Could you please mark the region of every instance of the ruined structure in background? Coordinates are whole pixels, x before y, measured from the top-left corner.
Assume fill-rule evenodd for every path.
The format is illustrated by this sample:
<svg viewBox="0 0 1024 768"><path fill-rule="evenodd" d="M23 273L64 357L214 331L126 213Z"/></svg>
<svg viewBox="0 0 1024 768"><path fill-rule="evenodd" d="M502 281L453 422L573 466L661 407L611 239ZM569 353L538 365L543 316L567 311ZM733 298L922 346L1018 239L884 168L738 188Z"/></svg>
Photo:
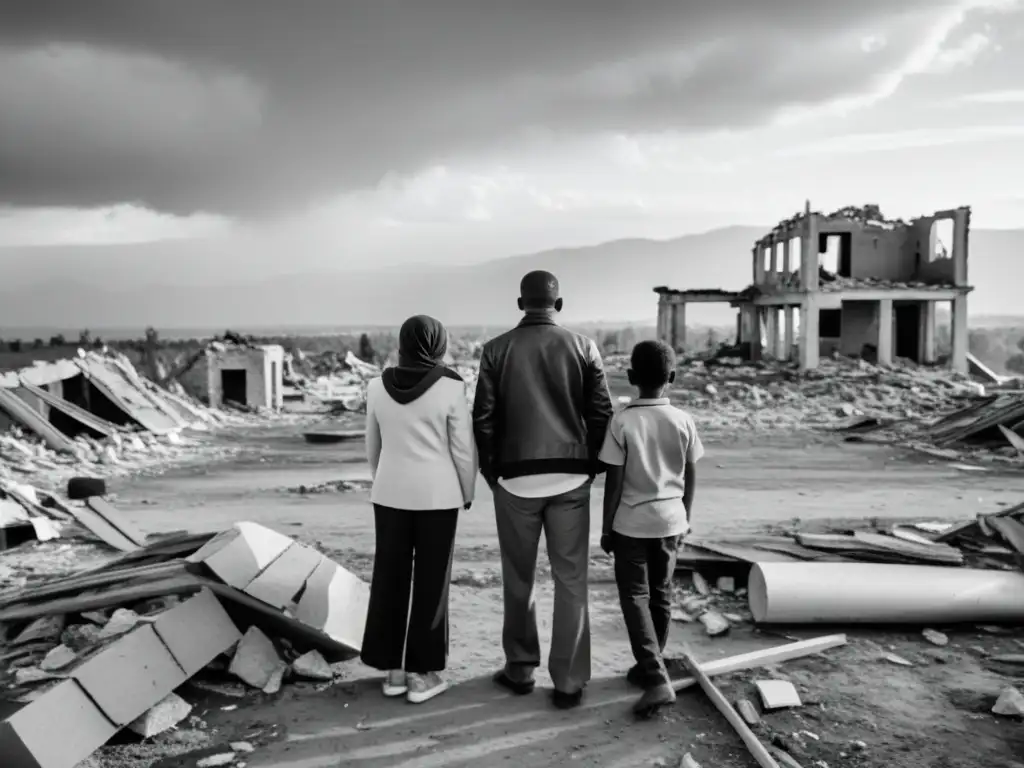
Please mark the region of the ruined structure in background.
<svg viewBox="0 0 1024 768"><path fill-rule="evenodd" d="M217 409L228 401L247 407L280 410L283 404L284 349L279 345L229 344L214 342L206 349L209 405Z"/></svg>
<svg viewBox="0 0 1024 768"><path fill-rule="evenodd" d="M803 212L781 223L753 246L752 284L743 291L654 289L659 295L658 336L678 350L686 345L686 304L696 302L727 302L738 309L737 338L754 359L798 360L802 370L817 368L819 356L837 352L889 364L898 356L926 364L936 363L936 303L948 301L951 311L951 352L948 363L957 372L968 372L967 295L971 290L967 277L970 207L962 207L907 221L884 219L876 206L848 207L827 215L811 211L809 202Z"/></svg>

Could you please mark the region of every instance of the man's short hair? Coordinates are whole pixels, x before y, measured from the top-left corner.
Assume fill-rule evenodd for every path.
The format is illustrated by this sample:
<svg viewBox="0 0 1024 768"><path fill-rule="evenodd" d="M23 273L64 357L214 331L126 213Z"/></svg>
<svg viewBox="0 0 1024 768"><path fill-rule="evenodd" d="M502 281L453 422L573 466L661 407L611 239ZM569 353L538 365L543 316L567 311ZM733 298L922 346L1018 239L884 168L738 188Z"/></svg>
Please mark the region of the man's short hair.
<svg viewBox="0 0 1024 768"><path fill-rule="evenodd" d="M524 306L533 307L553 307L559 296L559 286L557 278L551 273L543 270L530 271L523 277L520 284L520 297Z"/></svg>
<svg viewBox="0 0 1024 768"><path fill-rule="evenodd" d="M638 342L634 347L631 354L630 366L633 373L633 382L636 386L648 389L655 389L663 386L668 383L671 372L674 370L676 362L675 354L670 346L664 342L652 340Z"/></svg>

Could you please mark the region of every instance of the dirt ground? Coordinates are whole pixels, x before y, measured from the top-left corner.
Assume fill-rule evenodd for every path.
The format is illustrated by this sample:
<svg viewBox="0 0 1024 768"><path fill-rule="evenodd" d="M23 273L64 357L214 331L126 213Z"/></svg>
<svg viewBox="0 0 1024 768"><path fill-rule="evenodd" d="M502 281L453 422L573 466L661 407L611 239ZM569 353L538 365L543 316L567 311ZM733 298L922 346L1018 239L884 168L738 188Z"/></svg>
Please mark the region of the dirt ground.
<svg viewBox="0 0 1024 768"><path fill-rule="evenodd" d="M537 693L521 699L501 694L488 679L500 665L501 594L492 499L482 483L475 506L460 519L452 594L451 692L419 707L381 697L376 673L355 662L346 663L344 680L331 685L289 685L278 696L200 697L191 724L150 744L107 748L89 762L94 766L194 766L200 757L226 751L229 741L248 740L256 749L238 758L253 768L516 766L677 766L686 751L705 767L725 768L755 765L738 738L697 687L682 693L676 706L652 721L634 722L628 707L637 694L622 678L631 658L607 559L598 549L600 481L594 493L592 593L593 678L581 710L556 712L544 697L549 683L542 666ZM929 766L950 768L1024 766L1024 724L988 714L999 689L1014 682L1014 671L985 660L990 654L1024 652L1024 634L1018 630L935 627L949 633L950 645L939 648L923 640L918 629L850 631L847 646L776 667L715 678L729 697L757 698L750 681L770 675L794 681L803 697L803 708L764 715L760 736L788 749L804 766ZM707 454L700 471L694 529L701 534L759 529L772 524L840 518L966 518L1023 499L1024 476L967 472L888 448L840 443L825 436L726 436L706 435ZM264 523L306 542L318 542L342 563L369 578L374 544L371 511L365 491L302 494L289 490L333 480L368 478L360 444L308 446L295 425L247 433L231 438L246 449L229 463L116 481L117 505L146 531L222 529L241 519ZM688 643L702 661L845 629L824 627L768 632L744 624L713 640L692 625L676 623L668 654ZM542 638L550 632L551 583L542 566L538 591ZM899 667L881 657L893 651L914 664Z"/></svg>

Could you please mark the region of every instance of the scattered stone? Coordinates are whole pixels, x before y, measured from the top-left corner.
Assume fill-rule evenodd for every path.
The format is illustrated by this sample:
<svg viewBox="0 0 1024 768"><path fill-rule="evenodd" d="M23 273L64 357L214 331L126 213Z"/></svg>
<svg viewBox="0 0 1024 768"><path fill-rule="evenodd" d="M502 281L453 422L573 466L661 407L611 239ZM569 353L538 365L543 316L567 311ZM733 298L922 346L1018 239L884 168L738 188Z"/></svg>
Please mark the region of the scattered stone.
<svg viewBox="0 0 1024 768"><path fill-rule="evenodd" d="M887 653L882 654L882 659L894 664L907 667L914 666L912 662L894 653Z"/></svg>
<svg viewBox="0 0 1024 768"><path fill-rule="evenodd" d="M705 597L711 595L711 589L707 582L701 574L696 571L692 571L692 583L696 591L701 595Z"/></svg>
<svg viewBox="0 0 1024 768"><path fill-rule="evenodd" d="M700 622L704 625L707 635L714 637L722 635L728 632L731 626L728 620L721 614L715 611L707 611L700 616Z"/></svg>
<svg viewBox="0 0 1024 768"><path fill-rule="evenodd" d="M65 625L65 617L61 615L39 617L33 621L13 640L12 645L17 646L36 641L58 642Z"/></svg>
<svg viewBox="0 0 1024 768"><path fill-rule="evenodd" d="M150 738L171 729L187 718L192 710L192 705L176 694L172 693L127 726L129 729L143 738Z"/></svg>
<svg viewBox="0 0 1024 768"><path fill-rule="evenodd" d="M97 643L100 639L100 627L94 624L76 624L68 626L61 635L61 643L76 652L82 651Z"/></svg>
<svg viewBox="0 0 1024 768"><path fill-rule="evenodd" d="M748 699L742 698L736 702L736 709L749 726L757 726L761 721L760 716L755 706Z"/></svg>
<svg viewBox="0 0 1024 768"><path fill-rule="evenodd" d="M769 711L777 709L801 706L802 702L794 685L788 681L782 680L762 680L753 682L760 696L764 710Z"/></svg>
<svg viewBox="0 0 1024 768"><path fill-rule="evenodd" d="M943 633L936 630L926 628L922 632L922 636L929 642L937 646L943 647L949 644L949 638Z"/></svg>
<svg viewBox="0 0 1024 768"><path fill-rule="evenodd" d="M40 664L40 669L46 672L52 672L63 668L69 665L76 659L77 655L74 650L62 644L49 651Z"/></svg>
<svg viewBox="0 0 1024 768"><path fill-rule="evenodd" d="M699 614L703 609L707 601L703 598L696 595L687 595L681 602L682 609L688 613L693 614Z"/></svg>
<svg viewBox="0 0 1024 768"><path fill-rule="evenodd" d="M742 615L735 613L731 613L727 612L722 615L731 622L734 623L742 623L745 619Z"/></svg>
<svg viewBox="0 0 1024 768"><path fill-rule="evenodd" d="M292 663L292 670L300 677L313 680L328 681L333 680L333 671L322 655L319 651L313 650L296 658Z"/></svg>
<svg viewBox="0 0 1024 768"><path fill-rule="evenodd" d="M141 620L140 616L130 609L120 608L115 611L107 622L98 633L98 639L109 639L126 633L136 627Z"/></svg>
<svg viewBox="0 0 1024 768"><path fill-rule="evenodd" d="M284 675L288 668L285 664L281 663L272 673L267 683L262 690L265 695L272 695L276 694L280 691L283 684Z"/></svg>
<svg viewBox="0 0 1024 768"><path fill-rule="evenodd" d="M730 576L722 576L717 579L717 587L720 591L730 593L735 592L735 579Z"/></svg>
<svg viewBox="0 0 1024 768"><path fill-rule="evenodd" d="M272 642L257 627L252 626L247 631L238 645L229 667L229 672L254 688L265 690L268 685L279 672L282 679L284 666Z"/></svg>
<svg viewBox="0 0 1024 768"><path fill-rule="evenodd" d="M1017 689L1013 687L1006 687L1000 694L991 711L994 714L1002 716L1009 716L1024 717L1024 695Z"/></svg>
<svg viewBox="0 0 1024 768"><path fill-rule="evenodd" d="M251 753L255 751L255 747L250 743L246 741L238 741L236 742L232 742L228 745L235 753Z"/></svg>
<svg viewBox="0 0 1024 768"><path fill-rule="evenodd" d="M197 761L196 768L217 768L221 766L229 765L235 761L236 757L236 753L230 752L217 754L205 757Z"/></svg>
<svg viewBox="0 0 1024 768"><path fill-rule="evenodd" d="M109 621L109 617L103 611L91 611L80 614L82 618L99 626L104 626Z"/></svg>
<svg viewBox="0 0 1024 768"><path fill-rule="evenodd" d="M693 616L680 608L673 608L670 615L672 620L682 622L689 623L694 621Z"/></svg>
<svg viewBox="0 0 1024 768"><path fill-rule="evenodd" d="M681 760L678 768L701 768L700 764L689 754L691 753L685 753Z"/></svg>
<svg viewBox="0 0 1024 768"><path fill-rule="evenodd" d="M856 740L851 742L850 747L854 752L863 752L867 750L867 743L861 740Z"/></svg>

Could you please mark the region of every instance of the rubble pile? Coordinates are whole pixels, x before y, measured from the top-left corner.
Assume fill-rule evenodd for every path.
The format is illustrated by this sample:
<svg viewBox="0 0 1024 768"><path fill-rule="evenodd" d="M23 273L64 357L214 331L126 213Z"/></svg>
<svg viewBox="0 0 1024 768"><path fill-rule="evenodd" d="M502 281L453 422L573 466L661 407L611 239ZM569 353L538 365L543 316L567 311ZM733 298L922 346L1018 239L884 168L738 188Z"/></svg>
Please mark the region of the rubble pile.
<svg viewBox="0 0 1024 768"><path fill-rule="evenodd" d="M145 739L171 729L190 716L195 702L208 692L235 698L274 695L290 681L326 686L342 678L342 663L358 655L368 600L369 585L315 549L254 523L239 523L223 533L156 535L98 566L60 577L5 579L11 586L0 593L0 682L6 690L5 720L0 728L0 754L19 756L20 764L72 768L125 729ZM39 722L61 722L68 737L53 745ZM14 574L15 567L5 565L17 550L0 555L0 566ZM125 523L106 505L111 528ZM66 511L73 502L57 502Z"/></svg>
<svg viewBox="0 0 1024 768"><path fill-rule="evenodd" d="M738 359L725 358L713 361L697 360L681 364L669 396L707 427L786 428L837 426L849 423L852 418L868 416L885 420L922 418L947 413L980 397L985 390L965 377L948 371L913 367L883 367L860 360L838 359L822 360L817 370L801 372L791 365L746 362ZM612 358L608 366L620 370L628 369L628 359Z"/></svg>

